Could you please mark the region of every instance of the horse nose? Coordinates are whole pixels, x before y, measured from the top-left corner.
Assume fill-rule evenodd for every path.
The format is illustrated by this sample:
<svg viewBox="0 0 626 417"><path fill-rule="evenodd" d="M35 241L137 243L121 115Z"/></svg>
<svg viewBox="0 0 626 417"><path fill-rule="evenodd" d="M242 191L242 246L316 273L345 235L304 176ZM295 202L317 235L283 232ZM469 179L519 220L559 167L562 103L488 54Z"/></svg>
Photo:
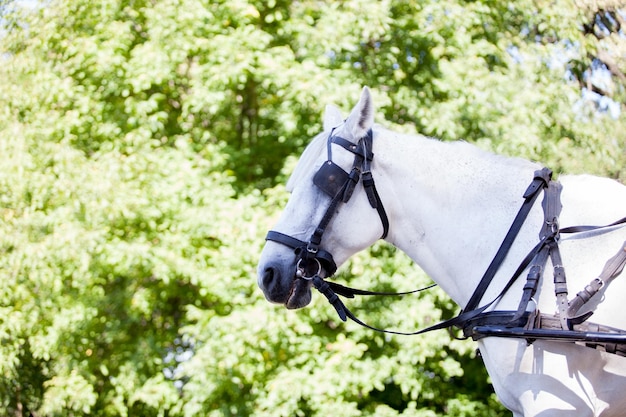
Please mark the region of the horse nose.
<svg viewBox="0 0 626 417"><path fill-rule="evenodd" d="M271 292L272 288L275 284L279 277L279 273L277 268L272 266L267 266L263 271L261 279L261 284L263 289L267 292Z"/></svg>
<svg viewBox="0 0 626 417"><path fill-rule="evenodd" d="M281 281L281 275L280 268L276 265L269 265L260 270L258 281L259 286L263 292L267 300L271 302L281 304L285 303L288 297L289 297L290 289L288 285L284 285Z"/></svg>

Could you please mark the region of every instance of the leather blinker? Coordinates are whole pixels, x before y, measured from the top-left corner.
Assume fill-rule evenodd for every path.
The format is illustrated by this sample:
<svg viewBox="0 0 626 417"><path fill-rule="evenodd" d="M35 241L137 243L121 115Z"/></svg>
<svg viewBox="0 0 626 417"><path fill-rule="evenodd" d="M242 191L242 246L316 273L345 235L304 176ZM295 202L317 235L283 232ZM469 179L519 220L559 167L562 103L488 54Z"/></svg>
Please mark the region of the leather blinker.
<svg viewBox="0 0 626 417"><path fill-rule="evenodd" d="M324 163L314 176L313 180L314 184L331 197L335 197L337 194L343 187L349 179L349 174L333 162L329 160Z"/></svg>

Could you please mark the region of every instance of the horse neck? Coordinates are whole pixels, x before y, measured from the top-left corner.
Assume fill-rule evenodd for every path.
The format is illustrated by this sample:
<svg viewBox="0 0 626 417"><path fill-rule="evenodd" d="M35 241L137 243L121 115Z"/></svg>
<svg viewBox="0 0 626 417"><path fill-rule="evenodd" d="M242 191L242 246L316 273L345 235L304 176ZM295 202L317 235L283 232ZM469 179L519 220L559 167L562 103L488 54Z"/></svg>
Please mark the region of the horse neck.
<svg viewBox="0 0 626 417"><path fill-rule="evenodd" d="M522 196L538 166L527 161L493 155L464 142L446 143L418 136L399 135L383 130L379 136L381 144L376 152L377 167L385 184L381 188L381 196L387 208L390 200L391 231L387 240L407 254L460 305L464 306L496 252L522 201ZM530 215L529 222L537 224L521 232L518 241L536 242L541 216L540 208Z"/></svg>

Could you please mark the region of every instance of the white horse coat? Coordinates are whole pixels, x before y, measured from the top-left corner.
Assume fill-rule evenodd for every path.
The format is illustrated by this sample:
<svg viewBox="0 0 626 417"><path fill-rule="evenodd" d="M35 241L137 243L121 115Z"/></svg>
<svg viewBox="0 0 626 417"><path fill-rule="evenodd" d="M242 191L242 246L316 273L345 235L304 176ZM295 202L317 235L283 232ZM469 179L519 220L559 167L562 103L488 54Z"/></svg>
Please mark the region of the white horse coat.
<svg viewBox="0 0 626 417"><path fill-rule="evenodd" d="M465 306L498 248L523 200L522 196L539 165L523 160L493 155L466 143L445 143L420 136L395 133L373 124L373 107L369 90L365 88L360 100L344 123L335 107L327 108L324 123L325 132L314 139L303 155L288 185L293 194L275 229L306 242L326 210L329 198L312 183L312 176L326 159L326 139L332 127L336 127L334 134L355 142L373 128L374 158L371 170L390 221L390 229L386 240L406 253L460 306ZM499 398L516 416L626 416L626 358L571 343L538 341L530 345L524 340L488 337L477 342ZM558 177L563 186L560 226L608 224L626 215L626 188L613 180L584 175ZM370 207L360 184L348 202L340 205L323 238L322 245L340 265L352 255L374 243L383 232L378 213ZM567 278L570 299L599 274L608 258L614 255L626 239L626 227L615 227L607 231L563 236L559 243ZM310 284L295 279L295 257L292 249L275 242L267 242L260 259L258 281L268 300L294 308L305 306L311 299ZM538 242L544 214L538 200L527 219L502 267L482 299L481 305L496 297L522 260ZM594 310L590 321L626 330L626 316L621 299L626 295L626 276L618 276L602 289L582 311ZM555 313L556 308L550 260L535 298L540 312ZM498 310L516 310L525 279L524 273L494 308ZM354 155L334 145L333 160L348 171Z"/></svg>

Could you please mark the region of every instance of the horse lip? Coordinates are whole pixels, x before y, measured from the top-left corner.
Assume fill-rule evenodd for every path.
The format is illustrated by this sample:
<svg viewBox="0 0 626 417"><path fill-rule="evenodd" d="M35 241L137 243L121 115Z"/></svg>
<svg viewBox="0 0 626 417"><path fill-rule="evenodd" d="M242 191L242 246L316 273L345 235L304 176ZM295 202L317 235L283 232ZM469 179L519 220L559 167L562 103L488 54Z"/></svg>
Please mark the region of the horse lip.
<svg viewBox="0 0 626 417"><path fill-rule="evenodd" d="M304 307L310 303L312 297L311 292L311 281L300 278L296 278L293 282L285 305L287 309L298 309Z"/></svg>

